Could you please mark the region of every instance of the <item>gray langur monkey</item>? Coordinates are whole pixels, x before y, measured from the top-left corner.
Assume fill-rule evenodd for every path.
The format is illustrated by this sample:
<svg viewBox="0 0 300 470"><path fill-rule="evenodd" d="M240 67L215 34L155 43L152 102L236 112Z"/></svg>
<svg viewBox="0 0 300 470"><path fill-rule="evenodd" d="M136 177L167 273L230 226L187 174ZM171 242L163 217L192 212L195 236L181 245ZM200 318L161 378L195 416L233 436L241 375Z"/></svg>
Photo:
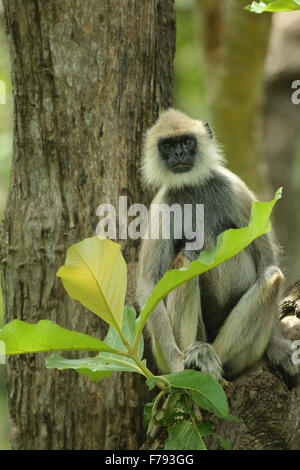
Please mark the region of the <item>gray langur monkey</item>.
<svg viewBox="0 0 300 470"><path fill-rule="evenodd" d="M257 362L265 353L272 365L281 368L287 377L294 377L298 372L297 366L293 363L291 342L284 338L279 329L277 310L283 274L277 266L277 247L272 231L253 241L248 247L229 260L178 287L159 303L147 321L147 329L151 337L154 356L160 371L173 373L185 369L195 369L207 372L219 381L221 377L232 378ZM242 180L225 168L222 155L207 123L192 119L175 109L167 109L145 136L142 170L145 183L160 189L152 203L181 204L204 204L204 250L212 250L215 246L217 235L230 228L239 228L248 225L252 202L256 198ZM185 266L198 257L200 252L186 250L186 239L176 239L172 230L170 239L144 239L140 250L136 302L141 309L155 286L168 269Z"/></svg>

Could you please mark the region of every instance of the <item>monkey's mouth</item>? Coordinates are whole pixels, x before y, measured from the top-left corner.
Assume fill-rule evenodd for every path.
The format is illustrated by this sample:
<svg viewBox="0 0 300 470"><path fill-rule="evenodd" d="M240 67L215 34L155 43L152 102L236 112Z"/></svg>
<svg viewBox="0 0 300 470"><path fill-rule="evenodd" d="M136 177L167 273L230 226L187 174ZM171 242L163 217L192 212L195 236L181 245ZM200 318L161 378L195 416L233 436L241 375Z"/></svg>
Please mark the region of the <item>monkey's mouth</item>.
<svg viewBox="0 0 300 470"><path fill-rule="evenodd" d="M176 164L169 166L169 168L173 173L182 173L190 171L192 167L192 165L180 163Z"/></svg>

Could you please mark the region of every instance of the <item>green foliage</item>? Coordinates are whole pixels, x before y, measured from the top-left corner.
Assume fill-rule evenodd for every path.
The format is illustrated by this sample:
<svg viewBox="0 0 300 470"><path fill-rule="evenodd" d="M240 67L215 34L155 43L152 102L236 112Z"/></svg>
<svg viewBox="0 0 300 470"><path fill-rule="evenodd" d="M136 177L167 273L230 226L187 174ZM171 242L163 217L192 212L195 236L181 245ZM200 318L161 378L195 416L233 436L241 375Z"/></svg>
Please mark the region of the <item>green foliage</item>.
<svg viewBox="0 0 300 470"><path fill-rule="evenodd" d="M45 351L72 350L101 351L98 356L75 359L67 359L55 353L46 359L46 368L73 369L95 381L111 375L114 371L127 371L140 373L147 378L147 383L150 388L158 387L161 391L151 404L147 405L145 411L145 419L148 424L148 432L157 424L168 427L169 436L165 449L205 449L204 436L211 433L211 426L204 423L200 409L224 419L236 419L229 414L226 396L220 384L207 373L191 370L160 376L154 376L143 359L143 346L142 331L147 319L159 301L173 289L188 280L214 267L240 252L256 238L270 230L270 216L273 206L281 196L281 189L276 192L273 201L263 203L253 202L249 225L240 229L230 229L218 236L215 249L202 252L197 260L188 267L170 271L162 278L147 301L138 320L134 308L124 306L126 286L126 265L118 244L106 239L92 237L72 246L67 253L66 263L58 272L69 295L78 300L110 325L108 333L104 341L84 334L64 329L47 320L43 320L34 325L17 320L5 325L0 334L0 340L5 342L7 354L19 354ZM229 448L226 440L220 439L224 448Z"/></svg>
<svg viewBox="0 0 300 470"><path fill-rule="evenodd" d="M110 327L107 335L102 344L106 345L108 349L97 349L104 351L95 357L79 359L67 359L57 354L52 355L46 359L46 368L56 368L60 370L65 369L73 369L82 375L87 375L91 380L96 381L104 377L109 376L115 371L120 371L135 372L143 374L143 372L133 359L122 354L126 354L127 350L118 332L112 327ZM123 318L123 326L122 331L130 346L133 346L136 335L136 313L134 309L130 307L125 307ZM137 353L140 359L143 355L143 339L141 336Z"/></svg>
<svg viewBox="0 0 300 470"><path fill-rule="evenodd" d="M9 355L40 352L66 350L110 351L110 347L106 344L98 339L94 338L90 336L65 329L55 324L48 320L42 320L35 324L31 324L18 320L14 320L4 326L0 334L0 339L6 344L6 354Z"/></svg>
<svg viewBox="0 0 300 470"><path fill-rule="evenodd" d="M146 405L145 414L145 421L148 426L147 433L150 433L154 425L168 426L168 440L165 446L166 450L186 449L187 450L200 450L207 449L202 438L206 435L213 433L211 425L203 422L203 418L200 409L208 411L223 419L237 421L241 421L229 414L226 396L223 389L220 384L207 373L191 370L184 370L184 371L172 374L161 376L160 378L166 386L164 392L154 399L152 403ZM146 383L151 389L155 384L156 378L148 378ZM227 449L230 447L226 440L218 436L221 440L221 445ZM158 405L166 394L168 394L163 406L159 408Z"/></svg>
<svg viewBox="0 0 300 470"><path fill-rule="evenodd" d="M285 12L289 11L300 10L300 0L266 0L258 2L254 1L245 8L252 12L259 14L265 12Z"/></svg>
<svg viewBox="0 0 300 470"><path fill-rule="evenodd" d="M193 370L184 370L184 371L172 374L162 376L165 380L168 386L167 390L171 391L177 391L177 389L185 389L188 393L192 400L196 402L198 406L204 409L215 413L222 416L228 416L228 407L226 397L220 384L215 380L214 380L210 374ZM150 378L146 380L148 385L154 379Z"/></svg>
<svg viewBox="0 0 300 470"><path fill-rule="evenodd" d="M211 425L203 423L199 424L196 424L191 421L184 421L179 423L174 426L169 428L168 433L168 440L165 445L165 450L205 450L206 448L202 438L207 435L211 434L212 430Z"/></svg>

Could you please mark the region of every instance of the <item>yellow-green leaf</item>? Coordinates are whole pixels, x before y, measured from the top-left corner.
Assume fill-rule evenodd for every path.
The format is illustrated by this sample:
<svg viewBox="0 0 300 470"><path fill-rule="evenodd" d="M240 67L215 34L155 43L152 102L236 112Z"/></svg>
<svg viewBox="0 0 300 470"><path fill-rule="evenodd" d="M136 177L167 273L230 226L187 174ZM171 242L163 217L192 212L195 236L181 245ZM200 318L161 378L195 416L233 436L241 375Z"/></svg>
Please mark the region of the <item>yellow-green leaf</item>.
<svg viewBox="0 0 300 470"><path fill-rule="evenodd" d="M57 276L62 278L65 289L71 297L79 300L82 304L109 324L118 330L122 329L122 320L125 298L127 282L127 270L125 261L120 251L120 245L108 239L101 239L98 237L92 237L79 242L68 249L65 265L59 269Z"/></svg>
<svg viewBox="0 0 300 470"><path fill-rule="evenodd" d="M116 350L98 339L82 333L68 330L57 325L48 320L42 320L35 324L31 324L18 320L14 320L4 326L0 333L0 341L4 342L5 346L5 354L9 355L31 353L52 351L73 350L105 351L113 354Z"/></svg>

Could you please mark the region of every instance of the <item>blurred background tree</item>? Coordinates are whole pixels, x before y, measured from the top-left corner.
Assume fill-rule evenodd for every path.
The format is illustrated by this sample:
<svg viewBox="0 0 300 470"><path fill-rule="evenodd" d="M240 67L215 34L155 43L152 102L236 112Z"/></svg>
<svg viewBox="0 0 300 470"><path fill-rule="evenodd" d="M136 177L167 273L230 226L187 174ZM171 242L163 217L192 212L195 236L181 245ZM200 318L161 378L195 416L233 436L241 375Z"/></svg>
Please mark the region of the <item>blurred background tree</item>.
<svg viewBox="0 0 300 470"><path fill-rule="evenodd" d="M218 0L197 0L195 5L197 16L197 29L201 53L200 59L204 77L206 110L218 139L223 147L230 169L244 179L250 187L257 192L259 197L263 199L268 195L268 173L264 164L262 144L262 115L263 77L264 63L266 54L271 23L271 15L257 15L251 14L243 8L248 4L248 0L229 0L225 2Z"/></svg>
<svg viewBox="0 0 300 470"><path fill-rule="evenodd" d="M175 60L175 90L174 105L195 118L202 118L211 122L217 137L225 151L229 168L239 174L260 197L269 198L279 186L284 186L284 195L274 214L274 223L278 238L283 247L282 262L288 285L300 278L300 211L299 207L300 185L300 107L291 102L292 82L300 79L300 12L284 13L257 15L244 11L243 7L248 1L238 0L176 0L177 20L177 50ZM3 23L3 12L0 0L0 78L6 85L6 105L0 105L0 218L3 212L9 182L10 162L12 150L12 106L9 58ZM6 399L4 383L4 366L0 366L0 449L8 448ZM3 313L0 291L0 328Z"/></svg>
<svg viewBox="0 0 300 470"><path fill-rule="evenodd" d="M299 205L300 199L300 104L294 104L291 99L292 91L291 85L294 81L300 79L300 12L274 14L267 58L265 66L265 73L263 129L263 148L272 188L284 186L284 196L275 213L275 226L279 241L283 249L281 264L284 270L287 285L299 279L300 253L300 209Z"/></svg>

